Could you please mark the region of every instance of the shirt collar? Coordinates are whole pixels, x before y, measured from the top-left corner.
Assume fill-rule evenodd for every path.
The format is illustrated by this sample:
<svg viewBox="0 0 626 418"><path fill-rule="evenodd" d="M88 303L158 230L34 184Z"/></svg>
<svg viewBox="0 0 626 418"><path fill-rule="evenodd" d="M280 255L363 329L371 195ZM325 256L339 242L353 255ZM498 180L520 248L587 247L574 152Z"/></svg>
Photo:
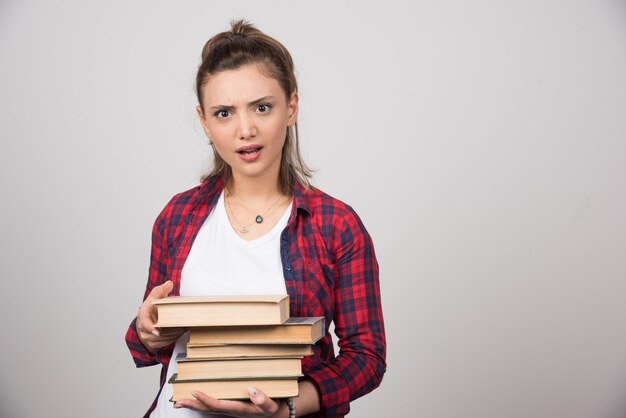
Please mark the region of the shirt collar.
<svg viewBox="0 0 626 418"><path fill-rule="evenodd" d="M224 185L223 178L219 176L209 178L209 179L197 186L197 190L196 197L197 197L196 204L204 201L206 202L222 192ZM311 216L312 211L309 204L308 194L311 192L298 182L296 182L294 186L294 207L297 209L301 209L305 211Z"/></svg>
<svg viewBox="0 0 626 418"><path fill-rule="evenodd" d="M220 175L215 177L210 177L209 179L197 186L196 199L196 205L202 202L206 202L222 192L224 185L223 179Z"/></svg>
<svg viewBox="0 0 626 418"><path fill-rule="evenodd" d="M294 188L294 205L296 209L302 209L310 215L313 214L309 205L308 195L309 191L302 185L298 182L296 182Z"/></svg>

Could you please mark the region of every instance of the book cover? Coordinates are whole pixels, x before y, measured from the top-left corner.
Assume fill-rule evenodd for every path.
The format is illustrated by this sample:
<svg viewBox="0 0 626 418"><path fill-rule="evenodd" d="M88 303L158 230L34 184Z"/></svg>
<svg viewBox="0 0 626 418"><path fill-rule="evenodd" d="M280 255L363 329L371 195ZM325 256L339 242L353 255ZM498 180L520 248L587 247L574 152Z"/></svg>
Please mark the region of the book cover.
<svg viewBox="0 0 626 418"><path fill-rule="evenodd" d="M219 399L249 399L248 387L252 386L258 388L271 398L282 398L298 396L298 378L302 376L288 376L261 378L262 377L252 378L212 379L179 379L178 374L174 373L167 383L172 384L173 394L171 400L176 401L182 399L195 399L191 394L194 391L201 391L212 397Z"/></svg>
<svg viewBox="0 0 626 418"><path fill-rule="evenodd" d="M313 344L319 340L324 334L325 330L323 317L291 317L280 325L249 326L223 327L205 327L195 328L191 330L189 343L194 344Z"/></svg>
<svg viewBox="0 0 626 418"><path fill-rule="evenodd" d="M228 358L198 359L190 359L183 353L179 353L176 359L178 366L178 378L183 380L188 379L219 378L267 377L288 376L296 376L302 373L301 361L302 357L250 357Z"/></svg>
<svg viewBox="0 0 626 418"><path fill-rule="evenodd" d="M313 354L312 345L306 345L268 344L187 344L187 359L210 358L228 358L251 357L269 357L292 356L307 356Z"/></svg>
<svg viewBox="0 0 626 418"><path fill-rule="evenodd" d="M289 317L289 295L239 295L235 296L227 295L225 296L176 296L168 297L154 301L153 304L157 306L157 327L183 327L216 326L265 325L278 325L284 323Z"/></svg>

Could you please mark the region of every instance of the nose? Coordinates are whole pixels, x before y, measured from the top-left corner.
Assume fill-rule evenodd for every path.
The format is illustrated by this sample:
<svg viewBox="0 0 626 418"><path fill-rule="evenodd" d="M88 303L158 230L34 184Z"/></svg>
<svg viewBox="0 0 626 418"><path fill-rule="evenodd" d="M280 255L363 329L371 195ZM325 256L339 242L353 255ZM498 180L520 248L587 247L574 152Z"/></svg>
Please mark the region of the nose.
<svg viewBox="0 0 626 418"><path fill-rule="evenodd" d="M246 114L241 114L239 118L239 123L237 135L239 139L244 140L250 139L255 137L257 133L256 126L253 119L250 115Z"/></svg>

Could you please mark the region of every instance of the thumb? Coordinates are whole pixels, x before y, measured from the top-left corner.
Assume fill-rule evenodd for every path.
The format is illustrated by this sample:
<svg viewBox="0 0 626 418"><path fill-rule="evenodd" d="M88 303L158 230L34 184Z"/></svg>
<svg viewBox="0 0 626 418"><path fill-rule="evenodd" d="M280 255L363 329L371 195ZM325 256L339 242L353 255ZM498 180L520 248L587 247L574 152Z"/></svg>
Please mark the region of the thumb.
<svg viewBox="0 0 626 418"><path fill-rule="evenodd" d="M170 279L164 283L158 286L155 286L150 293L149 297L152 299L161 299L167 297L170 292L172 291L173 287L173 283Z"/></svg>
<svg viewBox="0 0 626 418"><path fill-rule="evenodd" d="M249 397L252 403L261 410L269 412L271 408L272 400L268 397L260 390L252 386L248 388Z"/></svg>

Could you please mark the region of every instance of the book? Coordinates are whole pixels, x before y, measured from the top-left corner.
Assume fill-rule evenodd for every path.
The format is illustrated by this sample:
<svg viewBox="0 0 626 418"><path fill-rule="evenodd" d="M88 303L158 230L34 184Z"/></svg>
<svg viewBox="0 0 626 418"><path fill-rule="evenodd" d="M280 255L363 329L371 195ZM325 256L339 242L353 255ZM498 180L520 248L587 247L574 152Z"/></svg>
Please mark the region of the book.
<svg viewBox="0 0 626 418"><path fill-rule="evenodd" d="M306 345L268 344L187 344L187 359L210 358L228 358L251 357L276 357L299 356L307 356L313 354L312 345Z"/></svg>
<svg viewBox="0 0 626 418"><path fill-rule="evenodd" d="M209 326L257 325L276 325L281 324L289 318L289 295L240 295L236 296L226 295L224 296L173 296L157 300L153 302L157 307L157 327L186 327Z"/></svg>
<svg viewBox="0 0 626 418"><path fill-rule="evenodd" d="M189 342L193 344L266 344L270 343L275 344L313 344L321 338L324 334L324 317L291 317L281 325L253 326L221 327L209 327L195 328L191 330Z"/></svg>
<svg viewBox="0 0 626 418"><path fill-rule="evenodd" d="M194 391L201 391L212 397L219 399L249 399L248 387L252 386L258 388L271 398L282 398L298 396L298 376L289 376L265 378L201 379L179 379L177 372L169 379L168 383L172 384L173 394L171 401L177 401L183 399L196 399L190 394Z"/></svg>
<svg viewBox="0 0 626 418"><path fill-rule="evenodd" d="M188 359L184 353L179 353L176 359L178 366L178 378L183 380L188 379L219 378L241 378L246 377L250 378L263 377L290 376L296 376L302 374L301 365L301 357L248 357L213 359Z"/></svg>

